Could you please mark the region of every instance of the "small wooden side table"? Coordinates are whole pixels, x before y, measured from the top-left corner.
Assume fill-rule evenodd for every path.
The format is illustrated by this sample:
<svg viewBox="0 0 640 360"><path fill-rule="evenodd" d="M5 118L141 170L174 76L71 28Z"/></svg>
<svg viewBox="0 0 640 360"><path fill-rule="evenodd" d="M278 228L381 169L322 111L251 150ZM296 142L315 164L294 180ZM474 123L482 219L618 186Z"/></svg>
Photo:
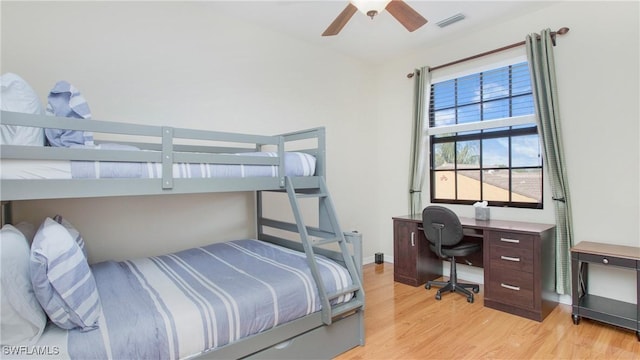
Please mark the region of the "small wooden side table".
<svg viewBox="0 0 640 360"><path fill-rule="evenodd" d="M571 249L572 283L572 315L573 323L578 325L582 317L588 318L635 331L639 342L640 340L640 247L625 246L587 242L580 242ZM588 289L588 266L591 262L603 265L627 269L636 273L637 300L635 304L617 300L606 297L589 294Z"/></svg>

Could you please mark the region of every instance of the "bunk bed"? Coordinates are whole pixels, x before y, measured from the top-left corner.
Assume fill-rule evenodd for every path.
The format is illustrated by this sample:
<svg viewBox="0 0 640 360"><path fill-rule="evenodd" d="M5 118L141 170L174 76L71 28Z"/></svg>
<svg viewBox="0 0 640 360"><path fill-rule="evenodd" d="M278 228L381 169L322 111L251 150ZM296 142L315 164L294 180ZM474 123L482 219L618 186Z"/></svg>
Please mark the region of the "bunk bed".
<svg viewBox="0 0 640 360"><path fill-rule="evenodd" d="M362 237L356 233L346 233L341 230L325 181L326 164L324 127L271 136L242 134L94 120L84 120L1 111L1 125L35 128L51 128L94 133L96 146L67 147L0 145L0 195L3 205L3 222L11 223L11 203L22 200L249 191L256 193L256 238L215 244L163 256L116 263L110 262L91 265L103 305L102 315L107 316L111 308L119 306L118 297L106 294L116 292L120 285L109 282L126 268L125 277L136 276L141 279L135 286L148 288L151 276L142 268L156 269L162 264L165 273L174 274L187 267L201 267L212 276L198 280L230 297L225 306L234 309L236 318L248 308L254 330L234 330L230 336L215 336L199 341L202 345L171 345L169 350L161 353L136 348L137 356L168 358L331 358L353 347L364 344L364 292L362 288ZM268 280L249 273L254 269L260 274L276 274L279 268L298 267L294 276L306 278L308 295L316 304L296 315L286 315L272 303L286 300L264 301L267 295L253 296L253 303L237 305L248 295L233 296L238 280L211 265L211 258L237 270L234 274L250 275L252 281L264 283ZM130 334L137 332L114 328L83 333L76 329L68 331L50 324L41 339L48 345L61 339L91 338L103 345L103 340L120 332ZM276 192L288 197L295 221L268 218L263 215L264 192ZM317 198L318 216L310 227L303 218L299 198ZM93 354L95 358L132 356L117 347L115 337L110 348ZM283 321L274 321L271 314L259 325L254 324L266 307L274 308ZM173 338L194 338L189 334L181 334L179 328L190 328L183 320L179 326L173 321ZM185 264L184 259L194 257L194 252L210 257L203 264ZM229 279L231 288L218 288L216 277ZM296 265L279 263L278 257L293 257ZM240 254L240 260L223 258L225 251ZM169 340L161 340L162 344L154 343L151 348L166 346ZM281 291L268 284L269 293ZM247 262L258 257L262 265ZM200 332L217 333L211 327ZM116 323L104 318L110 328ZM75 353L65 347L63 354ZM274 268L259 268L268 263ZM193 297L198 297L200 292L194 290ZM191 283L181 287L198 287Z"/></svg>

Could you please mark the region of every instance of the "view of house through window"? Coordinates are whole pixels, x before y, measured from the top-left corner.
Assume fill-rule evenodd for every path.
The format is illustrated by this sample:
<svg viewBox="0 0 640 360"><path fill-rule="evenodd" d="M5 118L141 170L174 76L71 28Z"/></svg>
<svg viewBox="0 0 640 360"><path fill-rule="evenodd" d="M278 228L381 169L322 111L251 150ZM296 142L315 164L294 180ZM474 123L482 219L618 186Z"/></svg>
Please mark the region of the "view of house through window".
<svg viewBox="0 0 640 360"><path fill-rule="evenodd" d="M467 204L485 200L494 206L542 208L542 158L534 115L534 106L527 62L512 65L431 84L431 99L429 107L429 123L431 194L431 202Z"/></svg>

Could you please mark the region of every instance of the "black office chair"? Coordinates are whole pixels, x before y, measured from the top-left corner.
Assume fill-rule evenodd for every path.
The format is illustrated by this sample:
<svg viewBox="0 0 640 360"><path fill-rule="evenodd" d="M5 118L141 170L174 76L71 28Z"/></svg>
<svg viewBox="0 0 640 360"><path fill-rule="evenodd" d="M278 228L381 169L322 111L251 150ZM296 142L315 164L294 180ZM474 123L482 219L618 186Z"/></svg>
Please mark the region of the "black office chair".
<svg viewBox="0 0 640 360"><path fill-rule="evenodd" d="M458 217L455 213L447 208L440 206L428 206L423 211L422 215L424 232L429 244L430 249L441 258L450 261L450 276L449 281L428 281L425 286L426 289L430 289L432 285L441 287L436 294L435 299L440 301L442 292L458 292L466 295L468 303L473 303L474 300L473 293L467 289L469 288L475 293L479 293L479 285L474 284L460 283L457 280L456 262L455 257L467 256L481 250L481 245L477 243L467 242L463 242L463 231L462 226Z"/></svg>

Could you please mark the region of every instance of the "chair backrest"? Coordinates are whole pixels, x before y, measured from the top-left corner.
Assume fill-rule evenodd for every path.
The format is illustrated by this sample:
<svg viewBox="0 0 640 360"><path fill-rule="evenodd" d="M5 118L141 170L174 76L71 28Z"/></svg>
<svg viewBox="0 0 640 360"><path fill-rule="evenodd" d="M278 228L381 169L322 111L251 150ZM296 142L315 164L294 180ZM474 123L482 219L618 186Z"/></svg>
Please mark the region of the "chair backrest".
<svg viewBox="0 0 640 360"><path fill-rule="evenodd" d="M463 239L463 229L457 214L445 207L432 205L425 208L422 213L424 234L430 243L435 244L439 236L439 231L438 227L442 227L442 246L452 246L457 244Z"/></svg>

